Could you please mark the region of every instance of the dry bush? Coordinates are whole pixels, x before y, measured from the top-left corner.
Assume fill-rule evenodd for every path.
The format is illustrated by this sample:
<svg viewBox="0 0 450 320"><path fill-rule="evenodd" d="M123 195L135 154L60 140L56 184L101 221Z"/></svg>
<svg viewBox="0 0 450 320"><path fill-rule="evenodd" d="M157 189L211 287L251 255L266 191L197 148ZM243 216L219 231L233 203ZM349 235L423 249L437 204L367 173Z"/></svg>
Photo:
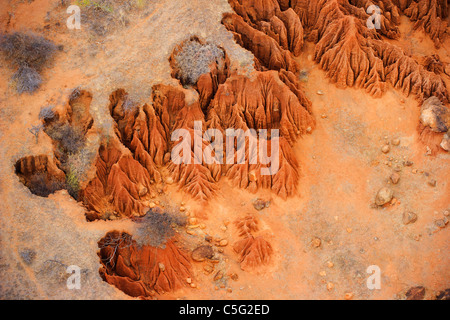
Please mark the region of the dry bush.
<svg viewBox="0 0 450 320"><path fill-rule="evenodd" d="M48 65L58 48L52 42L38 35L31 33L14 32L13 34L0 35L0 50L13 68L18 68L12 78L13 83L18 93L32 93L40 87L42 80L39 73L44 67Z"/></svg>
<svg viewBox="0 0 450 320"><path fill-rule="evenodd" d="M137 224L137 229L134 238L139 245L149 245L155 247L163 245L168 239L172 238L175 234L174 228L178 226L184 226L186 223L186 218L184 218L180 215L172 212L163 211L157 207L149 210L145 216L136 220Z"/></svg>
<svg viewBox="0 0 450 320"><path fill-rule="evenodd" d="M38 72L34 69L24 65L20 66L18 70L12 77L13 86L16 88L17 92L21 94L26 92L27 93L31 93L38 89L42 83L42 79Z"/></svg>
<svg viewBox="0 0 450 320"><path fill-rule="evenodd" d="M225 63L225 55L224 51L215 45L210 43L201 44L197 39L191 39L191 40L184 42L181 48L176 53L174 57L175 68L179 70L178 75L177 76L184 86L195 85L201 75L210 72L210 65L215 62L220 66Z"/></svg>
<svg viewBox="0 0 450 320"><path fill-rule="evenodd" d="M53 57L57 49L57 47L50 41L38 35L30 33L15 32L14 33L1 36L0 41L0 49L5 55L7 60L17 67L27 66L36 70L37 71L41 71L49 62Z"/></svg>

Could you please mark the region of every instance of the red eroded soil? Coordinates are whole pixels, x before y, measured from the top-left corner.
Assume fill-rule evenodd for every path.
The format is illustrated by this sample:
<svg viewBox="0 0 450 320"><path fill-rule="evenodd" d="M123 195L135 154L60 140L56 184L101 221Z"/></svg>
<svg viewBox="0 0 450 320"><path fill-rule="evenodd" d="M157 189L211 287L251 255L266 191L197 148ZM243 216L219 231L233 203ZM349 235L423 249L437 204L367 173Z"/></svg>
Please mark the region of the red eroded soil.
<svg viewBox="0 0 450 320"><path fill-rule="evenodd" d="M1 298L238 299L408 299L414 296L432 300L450 286L448 222L450 200L448 139L450 122L449 2L445 0L408 1L388 0L271 0L157 1L120 17L123 24L99 34L87 18L81 31L65 29L66 9L57 1L36 0L28 4L10 0L0 11L0 32L31 30L62 46L51 65L42 72L43 84L34 94L17 94L10 79L15 71L1 58L0 96L1 184L1 258L5 282L0 288ZM206 149L210 142L195 143L198 125L203 133L213 129L223 135L230 128L256 134L242 138L247 144L279 146L279 169L263 175L271 165L255 158L247 146L240 164L235 154L234 163L198 162L197 148ZM192 65L210 57L206 70L196 78L186 76L186 63L179 57L195 47L204 50ZM65 267L78 264L83 270L83 293L65 289ZM369 6L376 5L381 9L379 30L367 27ZM381 289L371 290L367 285L371 265L381 270ZM379 206L377 193L386 186L394 195ZM183 131L193 139L187 144L173 136ZM174 161L173 153L190 161L180 164ZM29 133L32 126L43 128L36 136ZM41 109L50 105L52 112L43 117ZM270 130L279 130L279 139L270 136Z"/></svg>

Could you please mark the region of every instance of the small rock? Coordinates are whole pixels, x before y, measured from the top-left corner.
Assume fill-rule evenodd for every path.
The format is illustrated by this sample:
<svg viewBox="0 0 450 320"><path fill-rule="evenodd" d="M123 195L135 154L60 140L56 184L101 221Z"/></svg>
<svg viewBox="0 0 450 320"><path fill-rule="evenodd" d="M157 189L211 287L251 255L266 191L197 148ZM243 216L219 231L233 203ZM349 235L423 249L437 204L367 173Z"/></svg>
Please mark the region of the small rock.
<svg viewBox="0 0 450 320"><path fill-rule="evenodd" d="M151 209L156 207L156 204L154 202L150 202L148 205L150 209L151 207Z"/></svg>
<svg viewBox="0 0 450 320"><path fill-rule="evenodd" d="M382 152L386 154L389 153L390 149L390 146L388 145L384 145L381 150Z"/></svg>
<svg viewBox="0 0 450 320"><path fill-rule="evenodd" d="M231 274L230 278L234 281L236 281L240 278L239 277L236 273L232 273L234 274Z"/></svg>
<svg viewBox="0 0 450 320"><path fill-rule="evenodd" d="M249 181L252 182L256 182L257 180L257 176L255 171L254 170L250 172L249 175Z"/></svg>
<svg viewBox="0 0 450 320"><path fill-rule="evenodd" d="M420 120L423 125L430 128L434 132L447 132L450 128L450 109L443 105L439 98L432 96L424 102L421 108Z"/></svg>
<svg viewBox="0 0 450 320"><path fill-rule="evenodd" d="M328 283L327 284L327 290L329 291L333 290L334 286L334 284L330 282Z"/></svg>
<svg viewBox="0 0 450 320"><path fill-rule="evenodd" d="M406 210L403 214L402 220L405 225L407 225L416 222L418 217L416 216L418 215L413 212L407 211Z"/></svg>
<svg viewBox="0 0 450 320"><path fill-rule="evenodd" d="M228 241L224 239L225 240L221 240L219 243L220 246L223 247L227 246L228 245Z"/></svg>
<svg viewBox="0 0 450 320"><path fill-rule="evenodd" d="M385 187L381 189L377 193L375 201L376 205L381 206L382 206L390 202L393 198L393 191L390 189L386 187Z"/></svg>
<svg viewBox="0 0 450 320"><path fill-rule="evenodd" d="M160 272L165 272L166 268L165 270L165 265L163 263L159 263L158 265L160 270L162 271Z"/></svg>
<svg viewBox="0 0 450 320"><path fill-rule="evenodd" d="M148 189L146 187L142 186L141 186L139 190L139 196L141 197L145 196L148 192Z"/></svg>
<svg viewBox="0 0 450 320"><path fill-rule="evenodd" d="M445 228L446 224L444 219L439 219L435 221L435 225L440 228Z"/></svg>
<svg viewBox="0 0 450 320"><path fill-rule="evenodd" d="M213 237L209 235L206 235L205 237L205 241L210 242L213 240Z"/></svg>
<svg viewBox="0 0 450 320"><path fill-rule="evenodd" d="M330 261L328 261L327 264L328 268L333 268L334 266L334 264Z"/></svg>
<svg viewBox="0 0 450 320"><path fill-rule="evenodd" d="M433 179L429 181L428 180L428 185L432 187L436 187L437 183L437 181Z"/></svg>
<svg viewBox="0 0 450 320"><path fill-rule="evenodd" d="M352 293L346 293L344 297L346 301L347 300L352 300L354 296L354 294Z"/></svg>
<svg viewBox="0 0 450 320"><path fill-rule="evenodd" d="M172 177L168 177L165 181L166 183L170 185L173 184L174 181Z"/></svg>
<svg viewBox="0 0 450 320"><path fill-rule="evenodd" d="M300 70L299 77L300 81L304 82L308 82L308 72L306 70L302 70L301 72Z"/></svg>
<svg viewBox="0 0 450 320"><path fill-rule="evenodd" d="M324 92L322 90L318 90L317 93L317 95L324 95Z"/></svg>
<svg viewBox="0 0 450 320"><path fill-rule="evenodd" d="M223 271L218 271L214 277L214 281L217 281L222 279L224 274Z"/></svg>
<svg viewBox="0 0 450 320"><path fill-rule="evenodd" d="M203 245L196 248L192 253L192 258L194 261L201 262L205 261L207 259L211 259L214 257L214 253L213 248L207 245Z"/></svg>
<svg viewBox="0 0 450 320"><path fill-rule="evenodd" d="M187 278L186 281L189 285L190 284L192 283L192 279L191 278Z"/></svg>
<svg viewBox="0 0 450 320"><path fill-rule="evenodd" d="M450 210L444 210L443 215L446 217L450 216Z"/></svg>
<svg viewBox="0 0 450 320"><path fill-rule="evenodd" d="M392 145L397 146L401 145L400 144L400 139L396 138L398 139L393 139L392 141Z"/></svg>
<svg viewBox="0 0 450 320"><path fill-rule="evenodd" d="M413 166L414 163L413 162L408 160L409 161L403 161L403 165L409 167Z"/></svg>
<svg viewBox="0 0 450 320"><path fill-rule="evenodd" d="M443 137L443 139L441 143L440 142L440 147L444 150L448 152L449 150L450 152L450 129Z"/></svg>
<svg viewBox="0 0 450 320"><path fill-rule="evenodd" d="M390 179L393 184L398 184L398 183L400 179L400 175L396 172L395 172L391 174Z"/></svg>
<svg viewBox="0 0 450 320"><path fill-rule="evenodd" d="M321 246L321 239L317 238L315 238L314 240L313 238L312 245L313 247L318 248Z"/></svg>
<svg viewBox="0 0 450 320"><path fill-rule="evenodd" d="M268 203L270 203L258 198L258 199L253 202L253 205L256 210L260 211L266 208L267 206L268 208Z"/></svg>

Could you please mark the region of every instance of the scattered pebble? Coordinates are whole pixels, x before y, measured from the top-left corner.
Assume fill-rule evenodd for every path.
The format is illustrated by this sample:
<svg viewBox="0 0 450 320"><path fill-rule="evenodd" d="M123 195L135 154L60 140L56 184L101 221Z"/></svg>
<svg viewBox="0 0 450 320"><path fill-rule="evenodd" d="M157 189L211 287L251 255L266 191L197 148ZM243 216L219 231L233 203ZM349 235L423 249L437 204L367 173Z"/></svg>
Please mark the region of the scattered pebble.
<svg viewBox="0 0 450 320"><path fill-rule="evenodd" d="M413 166L414 163L412 161L406 160L408 161L403 161L403 165L409 167Z"/></svg>
<svg viewBox="0 0 450 320"><path fill-rule="evenodd" d="M315 238L314 240L313 238L312 245L313 247L318 248L321 246L321 239L317 238Z"/></svg>
<svg viewBox="0 0 450 320"><path fill-rule="evenodd" d="M435 225L440 228L445 228L446 224L444 219L439 219L435 221Z"/></svg>
<svg viewBox="0 0 450 320"><path fill-rule="evenodd" d="M222 279L224 274L223 275L223 271L218 271L214 277L214 281L217 281Z"/></svg>
<svg viewBox="0 0 450 320"><path fill-rule="evenodd" d="M405 211L403 214L402 220L405 225L411 224L417 221L417 214L413 213L415 212Z"/></svg>
<svg viewBox="0 0 450 320"><path fill-rule="evenodd" d="M263 210L264 208L268 208L270 204L270 201L265 201L259 198L253 202L253 204L254 208L259 211Z"/></svg>
<svg viewBox="0 0 450 320"><path fill-rule="evenodd" d="M393 191L390 189L386 187L385 187L381 189L377 193L375 201L376 205L381 206L382 206L390 202L393 198Z"/></svg>
<svg viewBox="0 0 450 320"><path fill-rule="evenodd" d="M192 253L192 258L194 261L201 262L207 260L205 259L209 259L213 258L214 254L213 248L207 245L203 245L196 248Z"/></svg>
<svg viewBox="0 0 450 320"><path fill-rule="evenodd" d="M220 246L223 247L227 246L228 245L228 241L224 239L225 240L221 240L219 243Z"/></svg>
<svg viewBox="0 0 450 320"><path fill-rule="evenodd" d="M391 174L390 179L393 184L398 184L398 183L400 179L400 175L396 172L395 172Z"/></svg>
<svg viewBox="0 0 450 320"><path fill-rule="evenodd" d="M330 282L328 283L327 284L327 290L329 291L333 290L334 286L334 284Z"/></svg>
<svg viewBox="0 0 450 320"><path fill-rule="evenodd" d="M386 154L389 153L390 149L390 146L388 145L384 145L381 150L382 152Z"/></svg>

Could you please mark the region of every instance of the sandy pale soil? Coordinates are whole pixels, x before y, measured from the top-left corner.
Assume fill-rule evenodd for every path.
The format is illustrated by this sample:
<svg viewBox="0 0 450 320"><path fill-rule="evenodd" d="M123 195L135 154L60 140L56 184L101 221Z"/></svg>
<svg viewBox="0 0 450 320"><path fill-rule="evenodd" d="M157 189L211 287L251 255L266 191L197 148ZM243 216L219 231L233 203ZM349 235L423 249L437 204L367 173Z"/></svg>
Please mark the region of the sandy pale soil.
<svg viewBox="0 0 450 320"><path fill-rule="evenodd" d="M269 189L259 188L256 193L236 187L226 176L217 181L215 194L204 201L197 200L178 183L167 183L170 169L161 165L165 191L145 200L166 208L185 208L181 214L196 219L190 226L177 227L174 239L188 259L189 272L180 286L168 275L168 284L146 288L145 298L175 299L403 299L410 287L425 286L425 299L433 299L441 291L450 287L448 227L436 225L450 207L449 154L421 136L419 126L421 100L414 94L406 95L389 84L380 98L356 87L343 88L332 81L324 68L314 60L316 44L306 39L299 53L291 58L300 67L294 72L304 93L311 103L310 113L316 122L313 131L299 136L292 146L292 153L298 162L299 174L295 194L284 198ZM84 202L74 200L64 189L46 197L36 196L24 185L15 171L15 163L26 156L46 155L52 162L55 158L55 145L49 135L41 131L37 140L28 129L41 123L38 117L41 108L50 105L65 107L74 89L85 90L93 96L88 108L94 124L87 134L86 149L93 152L83 171L82 189L96 176L95 162L99 145L105 136L116 138L115 121L108 108L110 95L117 89L123 89L140 105L151 104L155 84L169 85L184 93L187 105L197 101L199 94L192 88L185 88L173 77L169 60L175 47L193 35L224 48L234 77L255 77L255 72L263 72L254 64L254 55L241 46L222 23L223 14L234 12L226 0L184 1L180 0L152 1L141 10L130 13L126 27L116 23L101 36L89 29L89 20L82 21L82 30L68 30L66 24L67 14L60 1L45 0L25 1L4 0L0 9L0 32L31 30L63 46L50 66L42 71L43 85L33 94L17 94L10 80L15 70L2 58L0 66L0 220L0 298L5 299L134 299L130 283L123 284L119 278L134 278L114 270L108 283L101 277L98 241L114 230L136 235L136 222L130 218L88 221ZM443 41L439 48L423 29L414 29L414 23L402 13L398 25L399 38L380 40L400 48L416 61L437 53L443 62L450 63L450 41ZM236 251L236 243L244 238L236 221L252 216L258 227L250 232L252 238L263 239L262 247L253 252L255 265L246 266ZM69 274L65 271L70 264L81 267L81 290L69 290L66 284ZM213 244L214 258L199 262L192 260L192 251L199 246ZM378 266L381 273L381 289L370 290L367 286L369 266ZM374 206L376 192L386 186L393 190L394 199L385 206ZM405 225L403 219L404 211L417 213L417 222ZM259 212L253 206L257 197L271 203ZM389 179L397 167L400 180L396 185ZM143 253L133 247L141 270ZM450 77L444 73L439 75L446 86L450 87ZM159 271L171 273L172 260ZM390 149L387 154L380 150L388 143ZM271 247L267 256L262 252L267 244ZM205 241L205 234L213 237L212 242ZM132 258L124 264L133 268ZM220 246L220 240L227 240L227 245Z"/></svg>

